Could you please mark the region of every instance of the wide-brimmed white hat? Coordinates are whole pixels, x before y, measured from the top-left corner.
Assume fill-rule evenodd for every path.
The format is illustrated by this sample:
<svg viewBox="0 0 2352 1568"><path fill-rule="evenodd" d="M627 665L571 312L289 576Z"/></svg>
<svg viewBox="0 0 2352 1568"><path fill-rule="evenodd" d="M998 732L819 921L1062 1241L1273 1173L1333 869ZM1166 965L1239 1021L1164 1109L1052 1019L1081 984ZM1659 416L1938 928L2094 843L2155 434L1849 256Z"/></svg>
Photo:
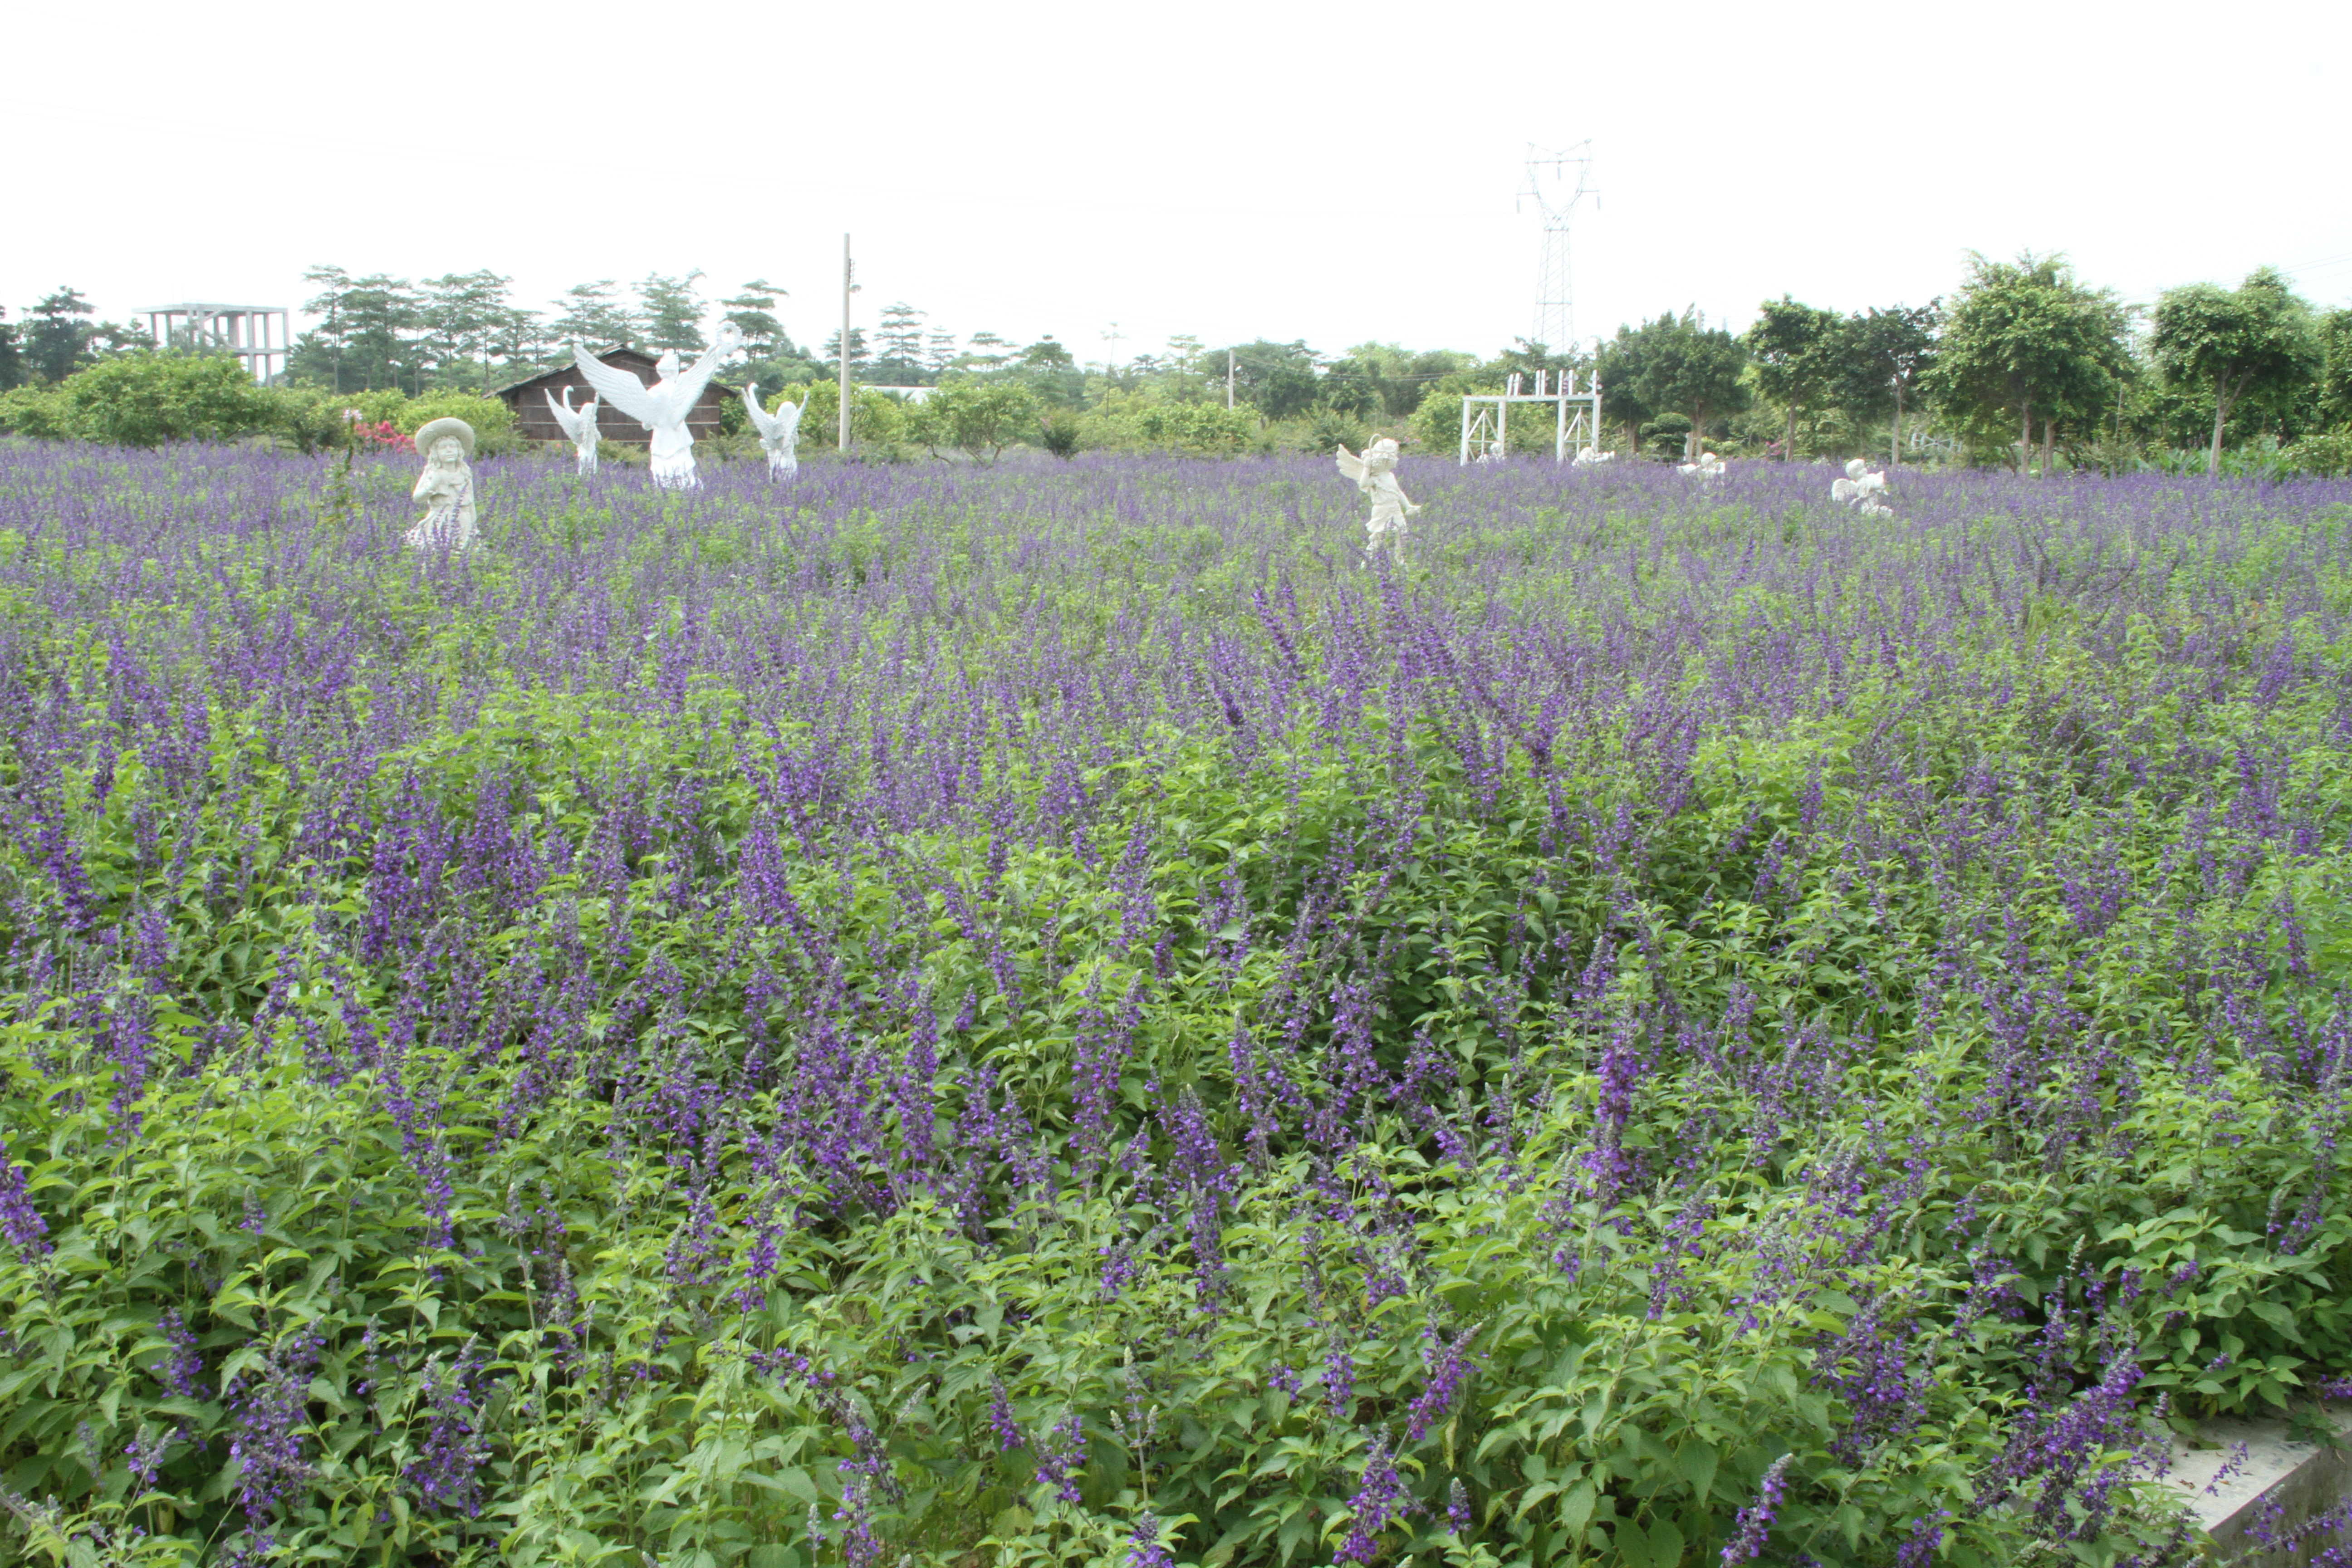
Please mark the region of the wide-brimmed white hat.
<svg viewBox="0 0 2352 1568"><path fill-rule="evenodd" d="M414 438L415 448L421 455L429 456L435 445L443 437L455 436L459 441L467 460L473 457L476 447L476 432L467 421L454 417L445 416L431 420L418 430Z"/></svg>

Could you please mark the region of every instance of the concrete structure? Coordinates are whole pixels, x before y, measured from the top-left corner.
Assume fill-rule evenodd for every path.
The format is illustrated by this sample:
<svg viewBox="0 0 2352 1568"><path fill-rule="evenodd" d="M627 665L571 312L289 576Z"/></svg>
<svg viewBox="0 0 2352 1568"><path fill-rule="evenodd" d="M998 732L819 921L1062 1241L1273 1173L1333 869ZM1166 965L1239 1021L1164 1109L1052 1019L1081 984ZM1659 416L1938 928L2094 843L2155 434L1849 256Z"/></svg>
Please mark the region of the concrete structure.
<svg viewBox="0 0 2352 1568"><path fill-rule="evenodd" d="M1601 387L1596 377L1583 391L1577 390L1575 372L1549 373L1540 370L1535 373L1535 391L1525 392L1523 374L1509 375L1504 394L1465 395L1463 401L1459 462L1465 466L1474 461L1499 460L1507 455L1507 407L1514 404L1550 403L1555 407L1555 463L1570 462L1570 453L1580 446L1597 444L1601 411Z"/></svg>
<svg viewBox="0 0 2352 1568"><path fill-rule="evenodd" d="M2352 1502L2352 1448L2297 1440L2284 1421L2218 1419L2200 1426L2195 1447L2177 1437L2164 1484L2181 1492L2220 1561L2237 1568L2303 1568L2326 1549L2352 1540L2352 1530L2312 1527L2313 1521ZM2338 1405L2325 1415L2342 1441L2352 1440L2352 1407Z"/></svg>
<svg viewBox="0 0 2352 1568"><path fill-rule="evenodd" d="M145 308L133 313L148 317L151 332L160 347L183 346L232 353L243 358L257 381L267 384L284 371L290 348L290 316L288 308L192 301Z"/></svg>

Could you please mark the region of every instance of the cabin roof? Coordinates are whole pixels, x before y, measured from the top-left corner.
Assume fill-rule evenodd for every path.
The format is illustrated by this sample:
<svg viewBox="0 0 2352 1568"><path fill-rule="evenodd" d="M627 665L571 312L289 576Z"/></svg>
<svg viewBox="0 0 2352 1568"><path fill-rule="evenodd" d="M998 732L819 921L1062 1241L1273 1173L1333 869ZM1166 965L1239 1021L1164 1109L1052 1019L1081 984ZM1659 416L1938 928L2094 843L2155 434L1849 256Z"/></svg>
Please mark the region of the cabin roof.
<svg viewBox="0 0 2352 1568"><path fill-rule="evenodd" d="M575 373L576 366L568 359L489 390L489 396L502 396L525 392L533 386ZM593 357L605 363L635 372L651 372L657 366L657 359L634 348L618 345L594 353Z"/></svg>

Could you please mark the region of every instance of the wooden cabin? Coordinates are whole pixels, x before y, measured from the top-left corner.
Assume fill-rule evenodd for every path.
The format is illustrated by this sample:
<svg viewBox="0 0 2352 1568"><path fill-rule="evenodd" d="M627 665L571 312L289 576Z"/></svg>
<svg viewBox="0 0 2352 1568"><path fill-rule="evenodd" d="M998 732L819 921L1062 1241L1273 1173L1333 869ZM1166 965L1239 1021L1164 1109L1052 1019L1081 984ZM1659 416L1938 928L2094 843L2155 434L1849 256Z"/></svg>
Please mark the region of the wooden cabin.
<svg viewBox="0 0 2352 1568"><path fill-rule="evenodd" d="M514 411L516 433L525 440L557 442L568 441L547 405L550 395L561 403L567 386L573 389L571 401L575 409L596 396L574 364L568 363L494 390ZM687 422L689 432L698 441L719 434L722 405L740 392L714 381L707 385ZM598 429L602 440L645 447L650 444L651 430L610 404L599 404ZM624 346L601 352L595 357L605 364L625 371L648 385L657 378L656 358Z"/></svg>

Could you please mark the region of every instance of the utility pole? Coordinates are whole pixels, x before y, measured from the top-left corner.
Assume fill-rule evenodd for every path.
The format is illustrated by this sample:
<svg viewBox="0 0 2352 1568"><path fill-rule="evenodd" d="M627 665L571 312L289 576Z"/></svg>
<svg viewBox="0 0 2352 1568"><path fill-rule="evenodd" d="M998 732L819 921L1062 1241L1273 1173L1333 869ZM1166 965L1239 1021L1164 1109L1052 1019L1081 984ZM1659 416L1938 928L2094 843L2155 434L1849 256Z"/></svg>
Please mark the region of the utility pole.
<svg viewBox="0 0 2352 1568"><path fill-rule="evenodd" d="M1231 412L1234 407L1235 365L1234 352L1229 348L1227 356L1228 360L1226 378L1226 409Z"/></svg>
<svg viewBox="0 0 2352 1568"><path fill-rule="evenodd" d="M839 385L837 427L837 446L845 457L849 451L851 439L851 296L855 290L849 234L845 233L842 301L842 318L838 356Z"/></svg>

